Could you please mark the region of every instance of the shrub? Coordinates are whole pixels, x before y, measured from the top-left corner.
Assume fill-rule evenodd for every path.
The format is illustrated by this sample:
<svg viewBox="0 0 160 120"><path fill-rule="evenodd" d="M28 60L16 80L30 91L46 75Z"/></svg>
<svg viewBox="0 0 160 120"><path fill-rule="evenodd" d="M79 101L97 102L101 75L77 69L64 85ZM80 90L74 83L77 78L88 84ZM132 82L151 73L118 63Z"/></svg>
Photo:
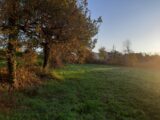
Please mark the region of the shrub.
<svg viewBox="0 0 160 120"><path fill-rule="evenodd" d="M48 67L53 68L60 68L64 66L62 61L60 57L56 56L52 56L50 60L50 65L49 63L50 66Z"/></svg>
<svg viewBox="0 0 160 120"><path fill-rule="evenodd" d="M21 67L22 68L18 68L17 71L18 75L17 73L17 79L14 84L14 88L17 89L23 89L31 87L34 87L42 83L38 76L35 74L36 73L27 68Z"/></svg>
<svg viewBox="0 0 160 120"><path fill-rule="evenodd" d="M6 87L8 81L8 77L7 70L6 68L1 68L0 71L0 84L1 88L0 89L4 89L2 88Z"/></svg>
<svg viewBox="0 0 160 120"><path fill-rule="evenodd" d="M22 59L24 65L30 65L28 66L36 64L38 60L38 55L35 51L31 50L26 50L22 57L23 61Z"/></svg>
<svg viewBox="0 0 160 120"><path fill-rule="evenodd" d="M36 86L40 84L41 84L41 82L37 75L32 71L31 71L27 68L22 67L18 67L16 71L17 75L16 73L17 78L15 82L13 84L13 88L19 90L19 89L23 89ZM0 71L0 79L1 89L0 87L1 91L3 89L8 89L11 84L8 82L8 78L7 69L5 68L1 68Z"/></svg>

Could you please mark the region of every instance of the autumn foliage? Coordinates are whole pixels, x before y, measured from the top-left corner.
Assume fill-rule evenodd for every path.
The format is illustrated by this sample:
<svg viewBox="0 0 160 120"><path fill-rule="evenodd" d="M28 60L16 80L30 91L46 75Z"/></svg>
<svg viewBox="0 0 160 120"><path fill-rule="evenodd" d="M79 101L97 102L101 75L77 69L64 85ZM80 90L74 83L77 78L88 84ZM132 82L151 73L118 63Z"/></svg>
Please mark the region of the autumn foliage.
<svg viewBox="0 0 160 120"><path fill-rule="evenodd" d="M4 69L0 68L1 69L0 76L0 81L4 80L12 87L16 87L18 88L27 86L27 84L35 83L35 80L39 81L41 78L38 76L37 71L31 71L31 69L36 67L40 71L46 71L43 73L50 73L50 69L63 66L63 64L68 63L84 63L88 54L93 48L96 42L92 39L98 32L99 25L102 21L101 17L96 20L91 19L90 13L88 9L88 4L86 0L46 0L0 0L0 12L2 13L0 16L0 57L5 63ZM40 60L42 64L38 64Z"/></svg>

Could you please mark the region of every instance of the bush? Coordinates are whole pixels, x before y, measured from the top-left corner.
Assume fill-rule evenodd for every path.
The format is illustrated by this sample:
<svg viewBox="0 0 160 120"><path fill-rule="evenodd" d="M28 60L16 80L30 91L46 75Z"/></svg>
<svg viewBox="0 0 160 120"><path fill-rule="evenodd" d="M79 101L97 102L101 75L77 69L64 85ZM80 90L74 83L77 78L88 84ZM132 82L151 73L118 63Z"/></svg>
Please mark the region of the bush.
<svg viewBox="0 0 160 120"><path fill-rule="evenodd" d="M0 89L4 88L5 87L6 87L8 81L8 77L7 70L6 68L1 68L0 71L0 84L1 88Z"/></svg>
<svg viewBox="0 0 160 120"><path fill-rule="evenodd" d="M35 73L38 78L42 81L49 80L63 80L63 77L62 77L52 70L45 70L38 67L32 67L30 70L30 71Z"/></svg>
<svg viewBox="0 0 160 120"><path fill-rule="evenodd" d="M49 67L52 68L60 68L64 66L62 61L60 57L56 56L52 56L50 60L50 62Z"/></svg>
<svg viewBox="0 0 160 120"><path fill-rule="evenodd" d="M22 59L24 65L30 65L28 66L32 65L37 64L38 59L38 55L35 51L31 50L26 50L22 57L23 61Z"/></svg>
<svg viewBox="0 0 160 120"><path fill-rule="evenodd" d="M37 75L32 71L31 72L28 68L20 67L22 68L17 68L16 72L17 74L16 73L17 78L15 82L13 84L13 88L18 89L16 90L23 89L36 86L40 84L41 82ZM4 89L8 89L8 87L12 84L8 83L8 78L7 69L5 68L1 68L0 71L0 78L1 90Z"/></svg>
<svg viewBox="0 0 160 120"><path fill-rule="evenodd" d="M42 83L38 76L35 74L36 73L27 68L21 67L22 68L18 68L16 72L17 72L17 79L14 84L14 88L17 89L23 89L31 87L34 87Z"/></svg>

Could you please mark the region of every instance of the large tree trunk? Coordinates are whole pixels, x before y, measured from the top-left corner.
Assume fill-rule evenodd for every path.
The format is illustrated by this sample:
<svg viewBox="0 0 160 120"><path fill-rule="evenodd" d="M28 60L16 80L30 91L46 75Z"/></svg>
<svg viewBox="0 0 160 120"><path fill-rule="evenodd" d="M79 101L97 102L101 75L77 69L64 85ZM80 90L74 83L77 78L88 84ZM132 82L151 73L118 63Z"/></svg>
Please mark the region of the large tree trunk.
<svg viewBox="0 0 160 120"><path fill-rule="evenodd" d="M15 47L13 41L9 41L8 46L8 56L7 61L8 71L9 83L12 83L10 84L14 83L15 79L16 81L16 62Z"/></svg>
<svg viewBox="0 0 160 120"><path fill-rule="evenodd" d="M9 20L9 25L11 28L10 30L8 43L7 50L8 48L7 52L8 52L7 56L7 60L8 74L8 78L9 76L8 80L10 81L7 81L11 84L13 84L15 82L16 78L16 51L17 39L18 33L15 27L15 20L11 18Z"/></svg>
<svg viewBox="0 0 160 120"><path fill-rule="evenodd" d="M44 43L44 44L43 48L44 46L43 51L44 56L43 59L43 69L46 69L44 70L48 69L50 56L50 50L49 43Z"/></svg>

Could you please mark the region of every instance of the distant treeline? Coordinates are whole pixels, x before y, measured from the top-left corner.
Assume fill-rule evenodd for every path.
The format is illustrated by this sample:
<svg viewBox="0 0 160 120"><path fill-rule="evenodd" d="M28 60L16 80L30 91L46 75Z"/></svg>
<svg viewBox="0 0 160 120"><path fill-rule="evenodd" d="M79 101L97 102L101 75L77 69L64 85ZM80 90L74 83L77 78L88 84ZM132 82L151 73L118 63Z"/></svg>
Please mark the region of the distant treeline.
<svg viewBox="0 0 160 120"><path fill-rule="evenodd" d="M130 66L135 67L154 68L160 68L160 55L153 55L141 53L123 53L116 51L107 52L105 51L99 51L99 53L95 53L93 52L87 60L88 64L89 63L104 64L111 65Z"/></svg>

